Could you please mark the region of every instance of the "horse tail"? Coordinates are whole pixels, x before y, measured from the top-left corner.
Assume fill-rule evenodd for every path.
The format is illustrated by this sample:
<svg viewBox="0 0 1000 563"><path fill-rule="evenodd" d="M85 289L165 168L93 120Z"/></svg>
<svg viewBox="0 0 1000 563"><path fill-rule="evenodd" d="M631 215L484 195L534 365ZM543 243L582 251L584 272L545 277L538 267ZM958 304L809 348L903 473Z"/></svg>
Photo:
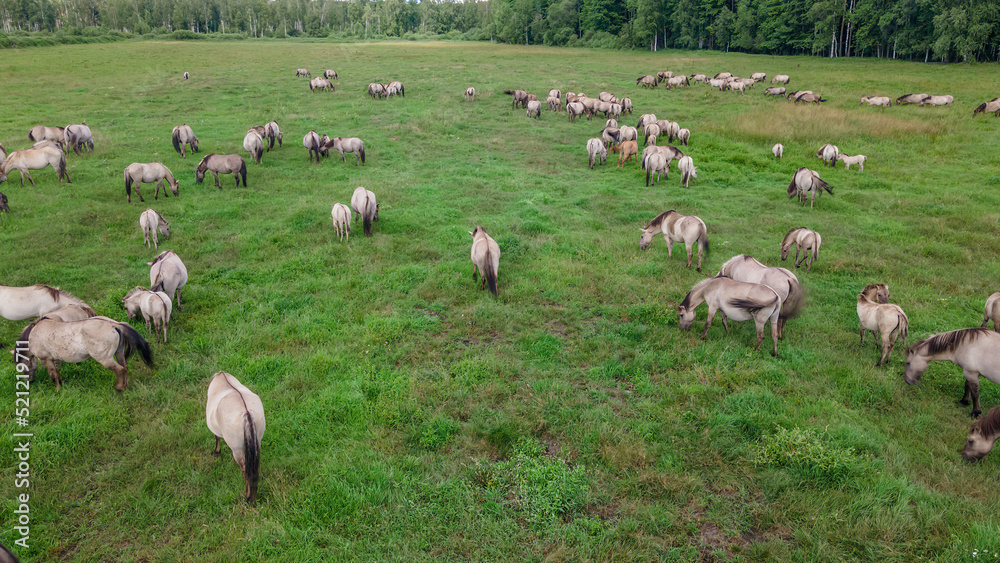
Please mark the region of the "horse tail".
<svg viewBox="0 0 1000 563"><path fill-rule="evenodd" d="M365 152L363 144L362 147L360 149L360 153L361 163L364 164L365 164Z"/></svg>
<svg viewBox="0 0 1000 563"><path fill-rule="evenodd" d="M151 287L151 292L159 292L164 291L164 280L161 274L157 274Z"/></svg>
<svg viewBox="0 0 1000 563"><path fill-rule="evenodd" d="M116 329L120 336L120 343L115 355L121 354L123 359L127 360L135 351L138 351L144 363L148 366L153 367L153 361L152 352L148 342L132 327L125 323L119 323Z"/></svg>
<svg viewBox="0 0 1000 563"><path fill-rule="evenodd" d="M897 314L897 327L895 327L899 329L899 333L902 342L906 342L905 341L908 335L908 320L905 316L905 314Z"/></svg>
<svg viewBox="0 0 1000 563"><path fill-rule="evenodd" d="M247 187L246 180L247 170L246 166L245 161L241 161L241 167L239 173L242 178L244 188L245 187ZM237 186L239 182L237 179ZM318 156L317 159L318 161Z"/></svg>
<svg viewBox="0 0 1000 563"><path fill-rule="evenodd" d="M648 188L650 184L652 168L648 165L646 168L646 185Z"/></svg>
<svg viewBox="0 0 1000 563"><path fill-rule="evenodd" d="M172 142L176 152L181 155L180 137L179 130L175 129L172 134Z"/></svg>
<svg viewBox="0 0 1000 563"><path fill-rule="evenodd" d="M788 292L787 296L782 304L782 308L780 318L787 319L796 317L801 310L804 296L801 285L788 280Z"/></svg>
<svg viewBox="0 0 1000 563"><path fill-rule="evenodd" d="M825 189L829 194L833 195L832 187L828 183L817 177L815 179L819 188L821 189Z"/></svg>
<svg viewBox="0 0 1000 563"><path fill-rule="evenodd" d="M498 295L497 284L497 271L492 266L492 260L490 251L487 245L487 249L484 260L486 264L484 275L490 290L495 296Z"/></svg>
<svg viewBox="0 0 1000 563"><path fill-rule="evenodd" d="M508 95L512 95L513 93L513 91L511 90L504 90L503 93Z"/></svg>
<svg viewBox="0 0 1000 563"><path fill-rule="evenodd" d="M709 240L707 236L707 229L703 229L700 234L698 241L704 249L705 254L709 254Z"/></svg>
<svg viewBox="0 0 1000 563"><path fill-rule="evenodd" d="M130 196L132 189L132 180L131 176L126 168L124 173L125 191L126 195L130 198Z"/></svg>
<svg viewBox="0 0 1000 563"><path fill-rule="evenodd" d="M732 299L729 304L733 307L745 310L752 315L753 315L763 309L772 305L777 301L780 303L780 296L779 298L775 292L775 298L765 303L761 303L752 299L736 298Z"/></svg>
<svg viewBox="0 0 1000 563"><path fill-rule="evenodd" d="M247 501L251 503L255 501L260 476L259 472L260 462L260 446L256 431L254 420L249 411L246 411L243 418L244 436L245 476L249 491Z"/></svg>
<svg viewBox="0 0 1000 563"><path fill-rule="evenodd" d="M60 157L58 173L60 181L64 175L68 183L72 183L68 175L68 171L66 167L66 157L64 153L60 153Z"/></svg>
<svg viewBox="0 0 1000 563"><path fill-rule="evenodd" d="M372 215L368 211L367 204L363 216L363 224L364 232L365 236L372 236Z"/></svg>

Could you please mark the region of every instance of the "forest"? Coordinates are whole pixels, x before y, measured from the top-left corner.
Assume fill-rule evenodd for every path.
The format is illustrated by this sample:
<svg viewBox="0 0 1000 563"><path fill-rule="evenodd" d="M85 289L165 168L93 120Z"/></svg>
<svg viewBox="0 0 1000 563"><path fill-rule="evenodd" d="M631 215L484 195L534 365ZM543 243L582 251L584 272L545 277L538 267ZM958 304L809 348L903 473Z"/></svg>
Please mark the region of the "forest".
<svg viewBox="0 0 1000 563"><path fill-rule="evenodd" d="M880 57L943 63L997 61L1000 38L1000 0L470 0L465 2L423 0L185 0L0 0L0 20L4 36L16 37L30 32L85 37L110 33L127 36L166 35L193 40L204 34L237 34L244 37L327 37L362 40L431 37L553 46L585 46L622 49L703 49L784 55L810 55L828 57ZM0 46L16 46L17 42L0 37Z"/></svg>

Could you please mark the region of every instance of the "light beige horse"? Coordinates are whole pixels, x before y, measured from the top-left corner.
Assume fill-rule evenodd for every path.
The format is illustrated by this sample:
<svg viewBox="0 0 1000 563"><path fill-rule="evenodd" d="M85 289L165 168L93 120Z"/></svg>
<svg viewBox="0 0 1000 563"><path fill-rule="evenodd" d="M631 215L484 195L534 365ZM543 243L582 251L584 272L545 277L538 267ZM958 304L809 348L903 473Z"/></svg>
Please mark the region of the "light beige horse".
<svg viewBox="0 0 1000 563"><path fill-rule="evenodd" d="M851 165L857 164L859 168L859 171L863 171L864 167L864 163L867 161L867 157L865 155L861 155L849 156L845 154L838 154L838 160L844 162L845 170L849 170Z"/></svg>
<svg viewBox="0 0 1000 563"><path fill-rule="evenodd" d="M693 160L690 156L686 155L680 158L678 166L682 176L681 183L684 188L689 188L690 179L697 178L697 168L693 164Z"/></svg>
<svg viewBox="0 0 1000 563"><path fill-rule="evenodd" d="M122 299L122 303L130 320L140 313L145 321L148 333L155 337L157 333L162 332L163 342L167 344L167 332L171 314L172 306L169 296L163 291L156 292L137 286Z"/></svg>
<svg viewBox="0 0 1000 563"><path fill-rule="evenodd" d="M97 315L84 301L61 289L42 284L37 284L32 286L22 287L0 286L0 316L9 320L22 320L35 317L40 317L61 309L70 305L78 305Z"/></svg>
<svg viewBox="0 0 1000 563"><path fill-rule="evenodd" d="M930 95L920 103L921 106L927 104L925 105L937 106L944 105L951 106L954 99L952 95Z"/></svg>
<svg viewBox="0 0 1000 563"><path fill-rule="evenodd" d="M994 113L995 117L1000 117L1000 98L995 98L987 102L984 102L975 109L974 108L973 117L980 113L989 112Z"/></svg>
<svg viewBox="0 0 1000 563"><path fill-rule="evenodd" d="M767 79L766 78L766 73L760 72L755 72L757 73L752 73L750 78L755 81L759 81L762 82Z"/></svg>
<svg viewBox="0 0 1000 563"><path fill-rule="evenodd" d="M772 148L772 153L775 158L781 159L783 155L783 151L784 147L782 143L776 143Z"/></svg>
<svg viewBox="0 0 1000 563"><path fill-rule="evenodd" d="M779 267L768 267L750 256L743 254L733 257L723 264L717 274L742 282L763 284L774 290L781 299L782 303L778 326L778 335L779 339L783 338L784 327L788 319L796 317L804 306L805 302L803 289L796 276L789 270Z"/></svg>
<svg viewBox="0 0 1000 563"><path fill-rule="evenodd" d="M336 71L332 69L326 69L324 72L324 78L331 79L339 79L339 77Z"/></svg>
<svg viewBox="0 0 1000 563"><path fill-rule="evenodd" d="M330 92L334 92L334 87L330 81L325 78L320 77L316 77L311 79L309 85L311 91L314 92L318 90L323 91L325 90Z"/></svg>
<svg viewBox="0 0 1000 563"><path fill-rule="evenodd" d="M644 88L651 88L657 86L658 82L655 76L649 75L644 75L636 79L636 85L640 85Z"/></svg>
<svg viewBox="0 0 1000 563"><path fill-rule="evenodd" d="M283 136L276 121L273 120L264 125L265 133L264 137L268 139L268 152L273 148L276 139L280 147L282 143Z"/></svg>
<svg viewBox="0 0 1000 563"><path fill-rule="evenodd" d="M336 137L325 143L324 148L338 151L342 158L342 162L346 163L345 153L354 153L356 157L356 167L360 162L361 166L365 164L365 150L364 143L361 139L356 137L350 138Z"/></svg>
<svg viewBox="0 0 1000 563"><path fill-rule="evenodd" d="M859 105L862 105L866 103L870 106L876 106L886 108L892 106L892 101L890 97L884 96L865 96L860 98L860 102Z"/></svg>
<svg viewBox="0 0 1000 563"><path fill-rule="evenodd" d="M708 316L701 338L705 339L716 313L721 311L724 329L728 332L727 318L736 321L754 320L757 334L757 343L754 350L759 349L765 335L764 325L770 320L773 345L772 356L777 356L778 322L782 304L780 297L772 288L762 284L739 282L723 276L717 276L698 282L688 293L678 307L679 327L683 330L689 330L696 317L696 308L703 303L708 303Z"/></svg>
<svg viewBox="0 0 1000 563"><path fill-rule="evenodd" d="M232 173L236 182L236 187L239 187L241 176L243 182L243 186L246 187L246 167L244 159L236 154L221 155L212 153L203 157L196 170L196 183L201 183L204 179L206 172L211 172L215 180L215 186L222 189L219 179L219 174L225 174Z"/></svg>
<svg viewBox="0 0 1000 563"><path fill-rule="evenodd" d="M172 142L176 152L184 158L186 157L185 145L189 146L192 153L198 152L198 138L195 136L191 127L185 124L179 126L175 126L172 131Z"/></svg>
<svg viewBox="0 0 1000 563"><path fill-rule="evenodd" d="M803 261L807 261L807 272L810 271L811 265L818 257L819 252L822 240L820 234L804 227L798 227L790 230L783 238L781 245L781 257L782 261L786 260L790 253L792 247L796 247L796 253L793 262L797 268ZM802 251L802 258L799 260L799 252Z"/></svg>
<svg viewBox="0 0 1000 563"><path fill-rule="evenodd" d="M296 71L296 77L301 76L306 76L310 78L311 78L311 74L307 69L303 68L298 68Z"/></svg>
<svg viewBox="0 0 1000 563"><path fill-rule="evenodd" d="M464 96L467 101L474 101L475 95L476 92L474 87L468 87L465 92Z"/></svg>
<svg viewBox="0 0 1000 563"><path fill-rule="evenodd" d="M310 130L303 138L303 146L308 149L309 153L310 162L313 162L313 156L315 153L315 161L318 163L320 159L320 153L324 150L320 135L314 130Z"/></svg>
<svg viewBox="0 0 1000 563"><path fill-rule="evenodd" d="M569 122L574 122L576 118L581 116L585 114L586 110L585 106L581 103L577 102L570 102L566 104L566 110Z"/></svg>
<svg viewBox="0 0 1000 563"><path fill-rule="evenodd" d="M372 236L372 226L373 222L378 220L379 205L373 192L362 187L358 186L352 194L350 205L353 210L358 214L355 218L355 224L360 217L362 221L365 236Z"/></svg>
<svg viewBox="0 0 1000 563"><path fill-rule="evenodd" d="M232 451L234 460L240 468L245 482L244 498L249 503L255 503L260 477L260 458L261 442L266 426L263 406L260 398L230 374L221 371L214 374L208 388L206 407L206 422L209 429L216 437L216 446L212 455L221 455L221 439L225 441Z"/></svg>
<svg viewBox="0 0 1000 563"><path fill-rule="evenodd" d="M646 170L646 187L650 186L654 173L656 176L656 182L658 183L662 177L669 178L669 163L662 153L657 152L651 154L644 159L643 164Z"/></svg>
<svg viewBox="0 0 1000 563"><path fill-rule="evenodd" d="M990 320L993 320L994 331L1000 332L1000 292L997 292L990 295L986 301L984 313L984 319L980 328L986 328Z"/></svg>
<svg viewBox="0 0 1000 563"><path fill-rule="evenodd" d="M641 169L648 169L647 165L650 158L654 155L658 154L664 156L663 171L666 175L669 171L669 167L673 160L685 156L679 149L670 145L656 146L646 146L642 153L641 160Z"/></svg>
<svg viewBox="0 0 1000 563"><path fill-rule="evenodd" d="M661 128L655 123L645 124L645 128L643 133L645 140L645 146L656 145L657 138L661 133Z"/></svg>
<svg viewBox="0 0 1000 563"><path fill-rule="evenodd" d="M693 246L697 241L698 247L698 261L696 271L701 271L703 255L709 251L709 243L706 224L698 217L682 215L673 210L669 210L660 214L647 225L641 228L641 234L639 246L642 251L650 246L655 235L662 233L668 249L668 258L672 257L673 242L683 242L687 253L687 262L686 267L690 268L692 262Z"/></svg>
<svg viewBox="0 0 1000 563"><path fill-rule="evenodd" d="M558 89L554 88L549 90L547 97L553 97L561 99L562 95L561 91Z"/></svg>
<svg viewBox="0 0 1000 563"><path fill-rule="evenodd" d="M81 154L81 149L87 147L91 152L93 149L93 141L92 132L85 122L80 124L73 124L69 125L64 128L64 146L72 148L77 155Z"/></svg>
<svg viewBox="0 0 1000 563"><path fill-rule="evenodd" d="M34 183L29 170L40 170L50 166L56 170L60 184L65 175L67 183L71 183L66 166L66 160L64 152L54 147L43 147L35 149L24 149L11 152L0 167L0 183L6 182L9 172L16 169L20 172L21 178L20 184L22 188L25 175L33 187Z"/></svg>
<svg viewBox="0 0 1000 563"><path fill-rule="evenodd" d="M20 373L27 373L32 380L40 362L45 367L58 392L61 386L60 362L80 363L91 357L116 374L115 389L120 393L128 386L127 360L135 351L139 351L141 357L146 364L151 366L153 361L150 346L135 329L127 324L98 316L79 321L65 322L44 318L29 324L22 332L18 340L28 342L27 354L14 353L15 364L26 366L17 368Z"/></svg>
<svg viewBox="0 0 1000 563"><path fill-rule="evenodd" d="M96 316L96 311L85 305L72 304L50 313L45 314L42 318L60 321L61 322L70 322L80 320L84 320Z"/></svg>
<svg viewBox="0 0 1000 563"><path fill-rule="evenodd" d="M562 103L559 97L549 96L546 101L548 107L551 111L558 112L562 112Z"/></svg>
<svg viewBox="0 0 1000 563"><path fill-rule="evenodd" d="M380 83L370 83L368 87L368 93L371 98L376 99L380 99L386 97L386 90L384 85Z"/></svg>
<svg viewBox="0 0 1000 563"><path fill-rule="evenodd" d="M769 87L764 90L764 95L775 96L782 96L786 94L786 87Z"/></svg>
<svg viewBox="0 0 1000 563"><path fill-rule="evenodd" d="M336 234L340 237L342 243L346 237L349 242L350 225L351 219L351 211L349 207L340 203L334 203L331 210L331 220L335 229Z"/></svg>
<svg viewBox="0 0 1000 563"><path fill-rule="evenodd" d="M494 295L498 295L497 282L500 253L499 247L495 240L487 234L482 226L477 225L474 230L469 233L473 238L471 250L471 259L474 266L474 281L478 281L477 273L482 275L481 289L485 288L488 284L490 290Z"/></svg>
<svg viewBox="0 0 1000 563"><path fill-rule="evenodd" d="M527 102L526 111L527 117L533 117L539 120L541 111L541 103L537 100L532 100Z"/></svg>
<svg viewBox="0 0 1000 563"><path fill-rule="evenodd" d="M160 213L150 208L141 213L139 220L139 224L144 236L144 242L149 248L150 244L150 233L152 236L153 248L158 250L158 232L166 236L170 236L169 224Z"/></svg>
<svg viewBox="0 0 1000 563"><path fill-rule="evenodd" d="M923 105L924 101L931 97L927 94L921 93L923 94L907 94L899 97L895 100L896 105L907 104L916 104Z"/></svg>
<svg viewBox="0 0 1000 563"><path fill-rule="evenodd" d="M36 142L46 140L50 140L62 146L65 141L65 131L63 127L52 127L37 125L29 129L28 136L29 139Z"/></svg>
<svg viewBox="0 0 1000 563"><path fill-rule="evenodd" d="M387 93L390 88L394 91L392 95L396 95L396 93L405 97L405 90L403 84L397 80L393 80L386 85Z"/></svg>
<svg viewBox="0 0 1000 563"><path fill-rule="evenodd" d="M963 458L969 461L975 461L990 453L1000 435L1000 405L989 410L986 416L973 422L970 427L966 443L962 452Z"/></svg>
<svg viewBox="0 0 1000 563"><path fill-rule="evenodd" d="M778 83L787 84L791 81L789 75L780 74L776 75L772 78L771 84Z"/></svg>
<svg viewBox="0 0 1000 563"><path fill-rule="evenodd" d="M243 146L251 155L253 163L259 164L262 163L262 159L265 147L264 141L259 133L253 129L247 130L247 132L243 141Z"/></svg>
<svg viewBox="0 0 1000 563"><path fill-rule="evenodd" d="M163 184L163 180L167 180L167 187L175 196L179 195L179 184L168 168L158 161L150 163L131 163L124 171L124 178L127 200L130 204L133 187L141 202L145 202L140 190L142 183L157 183L153 199L158 199L158 194ZM164 188L165 198L169 197L168 190Z"/></svg>
<svg viewBox="0 0 1000 563"><path fill-rule="evenodd" d="M882 342L882 354L876 366L888 363L897 337L901 337L900 343L904 343L908 333L908 318L902 309L897 305L888 303L888 288L885 284L877 283L867 285L857 298L857 310L860 326L860 339L862 346L866 330L880 333Z"/></svg>
<svg viewBox="0 0 1000 563"><path fill-rule="evenodd" d="M590 169L593 169L594 165L598 162L603 165L607 159L607 149L605 144L601 138L590 138L586 144L587 149Z"/></svg>
<svg viewBox="0 0 1000 563"><path fill-rule="evenodd" d="M965 380L965 391L960 403L967 406L972 399L973 409L971 415L974 419L982 413L979 398L979 377L985 377L995 383L1000 384L1000 333L980 328L967 328L933 335L913 344L906 351L905 381L910 385L917 383L927 368L930 361L951 361L962 369Z"/></svg>
<svg viewBox="0 0 1000 563"><path fill-rule="evenodd" d="M812 170L802 167L797 170L788 188L788 198L797 197L799 202L804 205L807 195L810 197L810 207L812 210L815 199L825 189L828 193L833 194L832 188L824 181L819 177L818 173Z"/></svg>
<svg viewBox="0 0 1000 563"><path fill-rule="evenodd" d="M146 264L150 266L150 278L151 292L163 292L172 300L176 297L178 311L182 311L180 289L187 284L188 278L186 267L177 254L172 251L163 251L153 261Z"/></svg>
<svg viewBox="0 0 1000 563"><path fill-rule="evenodd" d="M683 144L681 145L688 146L691 133L688 128L681 128L677 130L676 135L677 139Z"/></svg>

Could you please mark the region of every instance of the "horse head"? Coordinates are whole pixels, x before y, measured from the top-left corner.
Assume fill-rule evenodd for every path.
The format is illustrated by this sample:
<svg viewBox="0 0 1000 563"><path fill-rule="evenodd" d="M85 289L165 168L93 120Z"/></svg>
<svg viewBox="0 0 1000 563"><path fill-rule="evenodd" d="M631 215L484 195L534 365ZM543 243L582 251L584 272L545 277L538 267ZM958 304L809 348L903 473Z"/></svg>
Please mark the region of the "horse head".
<svg viewBox="0 0 1000 563"><path fill-rule="evenodd" d="M656 231L648 226L640 228L641 234L639 245L640 250L645 250L650 246Z"/></svg>
<svg viewBox="0 0 1000 563"><path fill-rule="evenodd" d="M693 307L689 307L684 305L680 305L677 310L679 318L679 328L682 330L689 330L691 327L696 316L696 309Z"/></svg>
<svg viewBox="0 0 1000 563"><path fill-rule="evenodd" d="M0 192L0 211L9 212L8 200L6 195Z"/></svg>

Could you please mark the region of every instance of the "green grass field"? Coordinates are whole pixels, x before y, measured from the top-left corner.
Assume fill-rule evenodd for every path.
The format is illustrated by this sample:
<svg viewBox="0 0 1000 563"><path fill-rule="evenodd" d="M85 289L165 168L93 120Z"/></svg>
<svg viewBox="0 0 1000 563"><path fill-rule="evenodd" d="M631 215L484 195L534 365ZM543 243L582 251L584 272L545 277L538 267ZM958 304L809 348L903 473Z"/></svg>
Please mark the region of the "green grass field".
<svg viewBox="0 0 1000 563"><path fill-rule="evenodd" d="M9 150L27 147L30 126L86 122L95 133L95 152L68 156L72 184L59 184L52 169L34 172L36 187L19 187L16 172L2 187L13 212L0 218L0 284L55 284L90 302L101 314L125 320L121 297L150 278L137 217L151 205L171 222L172 236L159 244L180 254L191 275L165 345L153 341L155 369L130 361L130 387L119 396L111 373L92 361L63 367L63 389L57 394L43 371L32 388L29 427L15 426L13 364L0 366L2 446L0 457L0 542L11 547L17 538L14 432L31 431L30 550L14 549L26 561L974 561L1000 553L996 453L975 464L960 459L971 409L955 404L963 389L959 367L934 363L918 386L904 384L901 345L888 367L874 368L880 350L871 339L859 346L855 297L867 283L885 282L910 319L910 344L934 332L980 325L986 296L1000 289L999 119L972 116L973 107L997 95L998 67L681 52L629 53L456 43L338 44L248 41L207 44L136 42L10 51L0 65L6 111L0 112L0 142ZM776 359L755 344L752 323L715 324L703 342L699 330L679 331L675 309L690 287L739 252L779 266L781 236L796 225L821 232L825 243L811 273L795 271L809 294L804 315L789 322ZM563 113L530 120L501 91L509 88L631 95L637 116L648 111L689 128L698 178L684 191L677 172L649 189L637 165L587 167L586 140L599 135L604 120L568 122ZM258 504L244 504L242 477L227 448L216 459L204 416L207 381L215 371L228 370L262 397L267 417ZM791 89L814 89L830 102L807 107L764 97L761 85L743 97L697 85L677 91L637 89L634 78L659 71L791 74ZM194 183L194 168L206 153L241 153L245 129L275 119L286 141L249 169L248 188ZM662 239L639 251L639 228L668 208L703 218L712 241L703 274L684 267L683 248L670 260ZM121 171L130 163L160 160L180 179L180 197L126 204ZM376 192L382 209L370 239L357 226L347 244L336 240L329 217L333 202L347 203L358 184ZM468 232L482 224L501 246L499 298L478 289L472 278ZM308 130L365 139L367 166L326 160L312 165L300 140ZM810 210L786 199L786 184L801 165L816 169L835 188ZM954 108L857 107L859 96L913 93L954 94ZM865 171L823 168L813 151L826 142L869 157ZM335 93L311 93L296 67L338 70ZM182 160L169 143L171 128L191 124L203 152ZM374 102L365 94L368 82L402 80L407 97ZM9 346L27 322L0 321L0 340ZM983 380L983 409L1000 404L1000 389ZM779 140L787 148L780 162L769 151ZM479 94L470 104L461 95L470 84Z"/></svg>

